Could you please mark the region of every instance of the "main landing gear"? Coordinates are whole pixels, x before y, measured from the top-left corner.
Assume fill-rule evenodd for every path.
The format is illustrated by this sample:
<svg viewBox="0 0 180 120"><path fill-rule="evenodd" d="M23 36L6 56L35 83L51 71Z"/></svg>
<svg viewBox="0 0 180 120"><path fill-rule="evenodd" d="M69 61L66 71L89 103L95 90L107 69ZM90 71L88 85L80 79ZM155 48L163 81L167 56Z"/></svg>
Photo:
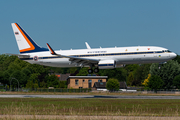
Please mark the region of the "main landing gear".
<svg viewBox="0 0 180 120"><path fill-rule="evenodd" d="M89 70L88 68L88 73L91 74L93 73L93 69L91 67ZM94 70L95 73L98 73L99 71L98 67L97 69L96 67Z"/></svg>

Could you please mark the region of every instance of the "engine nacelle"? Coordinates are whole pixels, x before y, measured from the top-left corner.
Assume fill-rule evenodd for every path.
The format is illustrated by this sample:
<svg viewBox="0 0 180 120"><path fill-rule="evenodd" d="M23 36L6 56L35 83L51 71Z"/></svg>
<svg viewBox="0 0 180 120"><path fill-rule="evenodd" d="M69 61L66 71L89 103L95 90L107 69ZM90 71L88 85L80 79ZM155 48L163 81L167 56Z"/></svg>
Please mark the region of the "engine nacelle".
<svg viewBox="0 0 180 120"><path fill-rule="evenodd" d="M116 61L112 60L101 60L103 61L99 61L98 65L99 69L109 69L120 68L126 66L123 64L116 64Z"/></svg>
<svg viewBox="0 0 180 120"><path fill-rule="evenodd" d="M103 61L99 61L98 65L99 69L111 69L115 68L115 61L113 60L101 60Z"/></svg>

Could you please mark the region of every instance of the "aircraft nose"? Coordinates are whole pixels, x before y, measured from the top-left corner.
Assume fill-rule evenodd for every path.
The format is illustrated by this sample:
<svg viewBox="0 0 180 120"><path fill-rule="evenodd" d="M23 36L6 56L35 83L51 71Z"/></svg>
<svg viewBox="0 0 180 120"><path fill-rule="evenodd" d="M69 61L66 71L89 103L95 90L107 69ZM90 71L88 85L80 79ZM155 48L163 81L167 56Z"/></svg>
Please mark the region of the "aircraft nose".
<svg viewBox="0 0 180 120"><path fill-rule="evenodd" d="M171 53L170 57L173 59L174 58L178 55L174 53Z"/></svg>

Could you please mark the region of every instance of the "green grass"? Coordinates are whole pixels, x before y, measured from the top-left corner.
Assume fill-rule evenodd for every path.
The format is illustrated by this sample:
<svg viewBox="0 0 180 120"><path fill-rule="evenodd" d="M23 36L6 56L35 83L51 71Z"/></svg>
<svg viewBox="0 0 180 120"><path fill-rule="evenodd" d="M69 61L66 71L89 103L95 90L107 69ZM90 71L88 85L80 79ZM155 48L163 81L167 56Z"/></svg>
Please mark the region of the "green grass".
<svg viewBox="0 0 180 120"><path fill-rule="evenodd" d="M75 115L88 116L92 115L99 116L149 116L180 116L180 100L168 100L170 99L164 100L165 99L160 100L152 99L154 100L140 99L132 99L134 100L128 99L67 99L47 98L0 98L0 114L3 115Z"/></svg>

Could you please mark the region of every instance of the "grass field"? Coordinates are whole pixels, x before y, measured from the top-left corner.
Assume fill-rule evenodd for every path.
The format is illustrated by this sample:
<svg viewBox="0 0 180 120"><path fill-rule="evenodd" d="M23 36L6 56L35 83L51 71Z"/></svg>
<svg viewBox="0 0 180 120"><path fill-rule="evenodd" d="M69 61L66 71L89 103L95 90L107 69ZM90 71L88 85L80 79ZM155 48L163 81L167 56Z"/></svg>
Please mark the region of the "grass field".
<svg viewBox="0 0 180 120"><path fill-rule="evenodd" d="M163 120L180 120L180 100L176 99L147 99L110 99L106 98L100 99L91 98L85 99L87 98L77 99L70 99L48 98L0 98L0 119L9 120L23 120L44 119L51 120L49 119L77 120L81 119L82 120L86 119L91 120L106 120ZM169 94L153 94L131 93L74 93L62 93L46 92L42 93L34 92L1 92L1 94L22 94L39 95L37 94L46 95L44 94L53 95L92 95L133 95L137 96L146 95L155 95L166 96Z"/></svg>
<svg viewBox="0 0 180 120"><path fill-rule="evenodd" d="M163 100L165 99L160 100L134 99L133 100L127 99L67 99L35 98L1 98L0 101L0 114L3 115L65 115L92 116L152 116L175 116L179 117L180 115L180 100Z"/></svg>

